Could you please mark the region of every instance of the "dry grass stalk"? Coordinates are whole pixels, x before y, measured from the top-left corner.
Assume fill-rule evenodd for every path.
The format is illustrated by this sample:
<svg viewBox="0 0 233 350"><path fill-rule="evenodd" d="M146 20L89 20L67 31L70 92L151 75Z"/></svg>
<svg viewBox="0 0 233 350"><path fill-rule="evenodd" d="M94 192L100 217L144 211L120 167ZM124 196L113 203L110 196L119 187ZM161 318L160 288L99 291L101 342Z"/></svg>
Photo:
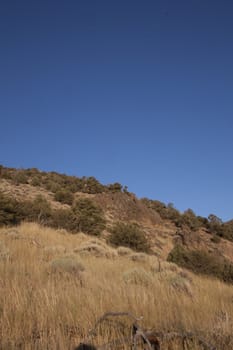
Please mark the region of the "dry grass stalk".
<svg viewBox="0 0 233 350"><path fill-rule="evenodd" d="M151 327L162 332L188 330L195 334L202 334L204 339L222 350L228 350L233 349L233 296L232 287L214 279L200 277L191 274L192 280L191 284L195 294L195 298L190 298L185 292L174 290L168 282L166 276L160 277L161 273L152 274L150 258L147 262L135 262L123 256L118 256L114 259L108 259L104 256L97 258L91 254L84 259L85 271L85 285L81 286L71 274L61 273L55 274L48 274L48 262L43 247L60 245L69 252L87 241L86 236L60 234L56 231L33 224L23 224L16 229L24 239L13 239L3 233L7 230L0 228L0 240L10 252L10 258L0 263L0 349L19 349L34 350L51 349L70 350L79 344L99 316L110 310L129 310L135 314L144 316L143 324L146 329ZM141 283L137 284L131 283L126 284L122 277L126 272L134 268L142 269L150 276L149 285ZM103 328L96 338L96 345L107 343L113 339L118 338L119 330L111 330ZM41 246L33 245L29 242L36 239ZM203 349L198 345L197 350Z"/></svg>

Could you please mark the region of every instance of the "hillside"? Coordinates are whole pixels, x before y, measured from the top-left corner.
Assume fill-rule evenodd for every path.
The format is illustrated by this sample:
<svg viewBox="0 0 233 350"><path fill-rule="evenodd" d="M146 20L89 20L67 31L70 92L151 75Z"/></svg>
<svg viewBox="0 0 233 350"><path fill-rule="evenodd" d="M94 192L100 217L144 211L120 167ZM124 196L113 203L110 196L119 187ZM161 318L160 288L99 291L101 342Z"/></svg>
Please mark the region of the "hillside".
<svg viewBox="0 0 233 350"><path fill-rule="evenodd" d="M4 350L22 349L33 350L51 349L70 350L86 339L89 330L106 311L129 311L138 317L143 317L139 322L143 328L156 330L159 334L192 332L219 349L224 350L233 349L233 316L232 287L217 280L199 276L178 267L171 263L159 261L156 256L138 253L126 248L110 248L103 239L91 237L83 234L71 235L64 230L56 230L33 223L25 223L15 228L0 228L0 348ZM91 340L95 345L107 343L112 339L130 336L129 321L122 317L117 323L107 322L97 329L97 333ZM187 340L183 343L181 338L166 340L159 337L161 344L161 350L197 350L210 349ZM113 346L107 349L128 349L130 348Z"/></svg>
<svg viewBox="0 0 233 350"><path fill-rule="evenodd" d="M149 243L150 250L160 258L166 259L170 251L178 244L187 247L187 249L202 250L220 257L226 258L233 262L233 222L223 223L216 215L210 215L209 219L196 216L190 208L182 214L171 205L166 205L160 201L147 199L139 199L119 183L111 184L107 186L99 183L94 177L80 178L52 172L48 173L33 169L20 169L8 168L0 166L0 193L6 198L1 202L2 224L11 224L11 220L6 218L6 206L7 198L14 201L10 206L16 207L16 216L12 223L17 223L22 220L34 221L57 228L64 228L77 233L80 227L71 210L75 202L83 199L90 201L81 206L94 204L98 207L104 223L101 227L102 236L107 237L114 223L122 222L127 223L137 223ZM91 219L96 220L97 214ZM87 215L90 218L90 209ZM79 215L76 210L75 216ZM101 233L96 231L94 234Z"/></svg>
<svg viewBox="0 0 233 350"><path fill-rule="evenodd" d="M210 349L194 342L195 337L190 340L178 338L164 338L164 334L195 334L222 350L233 349L233 305L232 301L233 261L232 222L224 223L214 214L208 218L197 217L190 208L183 214L171 205L166 205L156 200L138 198L119 183L102 185L94 178L77 178L55 173L47 173L34 169L18 169L0 167L0 348L4 350L23 349L72 349L87 338L88 331L102 314L109 311L128 311L137 316L143 316L142 326L147 329L152 328L157 331L160 350L197 350ZM106 323L100 327L92 342L99 344L107 343L113 338L122 338L130 335L129 322L123 319L116 323ZM129 349L115 346L106 349Z"/></svg>

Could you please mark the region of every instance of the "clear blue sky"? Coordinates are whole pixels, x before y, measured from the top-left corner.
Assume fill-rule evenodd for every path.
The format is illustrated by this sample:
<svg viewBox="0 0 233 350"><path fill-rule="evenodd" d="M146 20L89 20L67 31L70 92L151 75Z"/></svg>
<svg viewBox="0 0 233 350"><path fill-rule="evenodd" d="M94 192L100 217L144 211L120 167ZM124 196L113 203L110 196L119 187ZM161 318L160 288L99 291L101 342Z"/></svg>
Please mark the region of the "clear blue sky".
<svg viewBox="0 0 233 350"><path fill-rule="evenodd" d="M197 214L205 216L213 212L224 220L233 218L233 33L233 0L220 0L79 0L2 0L0 6L0 113L1 123L0 146L0 164L12 167L36 167L42 170L52 170L76 176L94 176L103 183L120 182L139 196L173 203L181 211L191 207Z"/></svg>

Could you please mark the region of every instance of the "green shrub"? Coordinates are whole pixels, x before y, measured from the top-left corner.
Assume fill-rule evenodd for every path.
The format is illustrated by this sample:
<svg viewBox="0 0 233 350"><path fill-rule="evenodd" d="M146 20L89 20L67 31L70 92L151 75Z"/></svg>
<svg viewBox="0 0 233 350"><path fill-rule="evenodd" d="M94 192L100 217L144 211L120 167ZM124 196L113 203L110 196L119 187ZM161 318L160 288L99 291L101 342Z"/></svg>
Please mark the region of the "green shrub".
<svg viewBox="0 0 233 350"><path fill-rule="evenodd" d="M84 181L83 192L93 194L100 193L104 192L105 188L95 177L87 177L83 178Z"/></svg>
<svg viewBox="0 0 233 350"><path fill-rule="evenodd" d="M170 220L178 227L183 227L184 225L188 226L191 230L195 231L197 230L202 226L204 226L204 223L209 220L196 216L194 212L190 209L188 209L182 214L176 209L172 203L170 203L166 206L164 203L157 200L150 200L144 197L141 201L149 208L155 210L161 217L161 218Z"/></svg>
<svg viewBox="0 0 233 350"><path fill-rule="evenodd" d="M19 223L23 220L30 221L34 221L49 226L57 228L62 228L74 233L80 231L92 235L99 235L105 227L105 222L104 215L101 209L88 199L79 199L71 209L64 209L52 210L49 202L43 196L39 195L33 200L29 200L18 202L0 192L0 226L7 225L15 225Z"/></svg>
<svg viewBox="0 0 233 350"><path fill-rule="evenodd" d="M169 254L167 260L173 262L182 267L192 270L193 272L212 276L216 277L226 282L233 283L233 264L229 261L221 257L215 256L211 254L204 251L194 250L188 250L181 246L177 245L173 249Z"/></svg>
<svg viewBox="0 0 233 350"><path fill-rule="evenodd" d="M166 207L165 203L161 202L157 200L152 200L145 198L143 198L142 201L147 207L154 210L164 219L168 219L172 221L177 224L181 218L181 216L180 212L176 209L172 203L169 203Z"/></svg>
<svg viewBox="0 0 233 350"><path fill-rule="evenodd" d="M69 191L62 189L63 190L59 190L55 193L54 198L55 200L64 204L72 205L71 204L73 203L74 195Z"/></svg>
<svg viewBox="0 0 233 350"><path fill-rule="evenodd" d="M59 192L60 187L61 186L57 183L53 181L49 180L45 183L44 182L44 186L46 190L51 192L56 193L58 190Z"/></svg>
<svg viewBox="0 0 233 350"><path fill-rule="evenodd" d="M0 192L0 226L9 225L15 225L19 223L21 219L21 216L19 212L19 203L15 200Z"/></svg>
<svg viewBox="0 0 233 350"><path fill-rule="evenodd" d="M191 230L195 231L199 229L202 225L202 223L199 219L191 209L187 209L181 217L181 222L183 225L187 225Z"/></svg>
<svg viewBox="0 0 233 350"><path fill-rule="evenodd" d="M158 213L159 213L162 218L165 214L167 208L166 207L165 203L161 202L157 200L151 200L147 198L142 198L141 200L144 204L145 205L149 208L154 210Z"/></svg>
<svg viewBox="0 0 233 350"><path fill-rule="evenodd" d="M111 234L109 239L110 243L116 246L122 246L130 248L137 251L148 252L149 248L148 242L144 234L144 233L137 224L131 223L129 223L131 224L118 222L113 226L111 230Z"/></svg>
<svg viewBox="0 0 233 350"><path fill-rule="evenodd" d="M18 201L0 192L0 226L7 225L14 225L19 224L23 220L34 221L45 224L49 224L49 221L51 217L52 211L49 203L43 196L39 195L32 201L27 200L25 201Z"/></svg>
<svg viewBox="0 0 233 350"><path fill-rule="evenodd" d="M91 235L95 235L97 236L101 234L105 227L106 221L105 222L103 211L89 199L85 198L80 198L80 199L76 201L72 209L74 213L74 214L77 218L77 227L80 232L83 232Z"/></svg>
<svg viewBox="0 0 233 350"><path fill-rule="evenodd" d="M226 223L225 222L222 226L222 237L229 240L233 242L233 221L229 221L231 222Z"/></svg>
<svg viewBox="0 0 233 350"><path fill-rule="evenodd" d="M20 210L21 219L23 219L29 221L34 221L38 222L42 224L48 224L52 214L52 212L50 204L43 196L39 195L32 201L25 201L21 203Z"/></svg>
<svg viewBox="0 0 233 350"><path fill-rule="evenodd" d="M62 228L67 230L68 231L73 232L73 233L78 231L79 229L78 224L78 220L74 213L71 209L56 209L58 210L54 210L52 213L50 224L53 227L60 229Z"/></svg>
<svg viewBox="0 0 233 350"><path fill-rule="evenodd" d="M116 183L108 185L108 189L109 191L114 193L118 192L122 192L123 186L119 183Z"/></svg>
<svg viewBox="0 0 233 350"><path fill-rule="evenodd" d="M209 224L209 229L212 234L223 238L228 240L233 241L233 223L231 222L227 223L215 223Z"/></svg>

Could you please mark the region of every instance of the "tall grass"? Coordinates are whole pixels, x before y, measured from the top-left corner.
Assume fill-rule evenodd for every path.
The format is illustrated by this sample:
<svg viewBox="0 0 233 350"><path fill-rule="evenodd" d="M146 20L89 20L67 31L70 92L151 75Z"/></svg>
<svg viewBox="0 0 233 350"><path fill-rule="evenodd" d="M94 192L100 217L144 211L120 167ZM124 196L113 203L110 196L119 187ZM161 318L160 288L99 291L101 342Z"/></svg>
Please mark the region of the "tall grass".
<svg viewBox="0 0 233 350"><path fill-rule="evenodd" d="M17 228L18 234L18 239L14 239L7 233L9 229L0 229L0 240L9 251L9 258L0 261L0 349L71 349L82 340L98 318L107 311L128 311L144 318L141 325L163 331L170 330L183 330L201 333L207 339L218 345L221 350L233 349L231 337L233 333L233 287L216 280L188 274L192 290L191 295L173 287L170 276L180 272L169 270L169 263L163 264L168 268L154 269L157 259L149 256L146 262L134 261L127 256L118 256L113 259L105 257L96 257L91 255L77 256L84 267L82 284L79 277L66 271L57 273L51 272L51 262L68 255L70 260L77 255L74 251L81 244L88 241L89 237L82 234L74 235L68 234L64 231L57 231L34 224L23 224ZM130 270L146 270L148 283L126 283L124 277ZM109 330L106 326L106 333L102 333L96 341L102 342L107 338ZM64 249L50 249L48 254L48 247L64 247Z"/></svg>

